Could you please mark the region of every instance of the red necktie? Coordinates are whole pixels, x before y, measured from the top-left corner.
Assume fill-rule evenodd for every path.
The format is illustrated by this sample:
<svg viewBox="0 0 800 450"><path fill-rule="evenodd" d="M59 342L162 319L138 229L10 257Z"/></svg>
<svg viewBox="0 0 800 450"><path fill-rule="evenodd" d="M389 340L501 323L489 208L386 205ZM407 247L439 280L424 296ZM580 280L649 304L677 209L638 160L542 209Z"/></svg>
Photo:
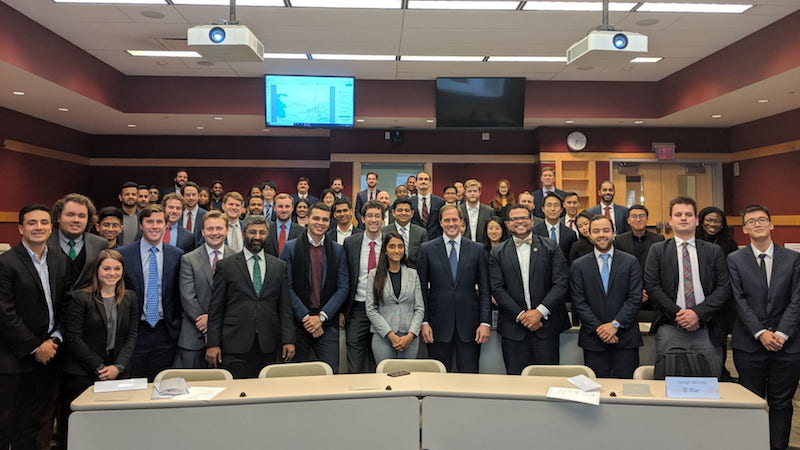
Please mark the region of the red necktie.
<svg viewBox="0 0 800 450"><path fill-rule="evenodd" d="M281 227L281 231L279 236L278 247L278 254L280 255L281 252L283 247L286 242L286 225L282 224Z"/></svg>
<svg viewBox="0 0 800 450"><path fill-rule="evenodd" d="M573 225L574 221L574 219L569 219L569 223L568 227L574 231Z"/></svg>
<svg viewBox="0 0 800 450"><path fill-rule="evenodd" d="M368 272L373 269L376 268L376 257L375 248L376 244L374 240L369 242L370 250L368 255L368 259L367 272Z"/></svg>
<svg viewBox="0 0 800 450"><path fill-rule="evenodd" d="M369 191L369 201L374 200L374 191Z"/></svg>
<svg viewBox="0 0 800 450"><path fill-rule="evenodd" d="M162 241L163 241L163 243L169 244L170 240L170 228L172 228L168 226L165 231Z"/></svg>
<svg viewBox="0 0 800 450"><path fill-rule="evenodd" d="M609 206L605 206L604 209L604 214L605 216L610 218L611 217L610 210L611 207Z"/></svg>
<svg viewBox="0 0 800 450"><path fill-rule="evenodd" d="M188 210L187 214L186 229L189 231L193 231L192 214L192 212Z"/></svg>
<svg viewBox="0 0 800 450"><path fill-rule="evenodd" d="M429 218L429 211L427 205L426 198L424 197L423 196L422 201L421 217L423 225L424 226L426 225Z"/></svg>

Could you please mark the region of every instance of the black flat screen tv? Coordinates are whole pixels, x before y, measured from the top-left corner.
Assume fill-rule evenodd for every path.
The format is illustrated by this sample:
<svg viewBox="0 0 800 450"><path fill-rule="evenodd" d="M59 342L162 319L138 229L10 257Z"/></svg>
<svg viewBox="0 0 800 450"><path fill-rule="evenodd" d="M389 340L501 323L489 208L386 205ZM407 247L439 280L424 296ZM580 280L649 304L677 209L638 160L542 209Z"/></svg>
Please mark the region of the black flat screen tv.
<svg viewBox="0 0 800 450"><path fill-rule="evenodd" d="M452 77L448 78L437 78L436 89L436 112L437 128L518 128L523 126L525 94L525 78L501 78Z"/></svg>
<svg viewBox="0 0 800 450"><path fill-rule="evenodd" d="M354 77L314 76L272 75L265 75L265 95L266 125L271 126L300 127L352 127L354 123Z"/></svg>

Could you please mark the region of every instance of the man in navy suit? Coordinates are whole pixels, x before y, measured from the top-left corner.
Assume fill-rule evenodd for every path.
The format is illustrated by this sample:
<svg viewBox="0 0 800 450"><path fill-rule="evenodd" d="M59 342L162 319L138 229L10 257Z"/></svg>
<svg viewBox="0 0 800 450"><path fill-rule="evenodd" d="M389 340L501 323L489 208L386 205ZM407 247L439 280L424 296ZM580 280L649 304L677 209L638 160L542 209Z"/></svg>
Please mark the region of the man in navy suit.
<svg viewBox="0 0 800 450"><path fill-rule="evenodd" d="M165 209L166 223L163 239L162 237L163 242L180 248L185 254L195 249L195 237L193 233L185 229L181 224L185 202L183 198L180 194L170 193L164 196L162 200L162 205Z"/></svg>
<svg viewBox="0 0 800 450"><path fill-rule="evenodd" d="M616 233L620 234L629 231L628 219L628 209L624 206L613 203L615 195L615 186L613 182L607 180L602 182L598 191L601 202L595 206L586 210L590 215L605 215L611 218L614 224Z"/></svg>
<svg viewBox="0 0 800 450"><path fill-rule="evenodd" d="M563 209L563 200L555 193L548 193L544 199L543 209L546 220L535 225L533 229L534 234L552 239L557 242L564 256L568 257L572 246L577 240L576 234L569 229L560 219Z"/></svg>
<svg viewBox="0 0 800 450"><path fill-rule="evenodd" d="M725 338L720 325L714 317L730 298L730 278L725 255L719 246L695 238L695 232L698 221L696 214L696 203L693 198L679 196L670 201L670 212L669 223L674 232L674 238L653 244L647 257L644 274L644 285L650 301L656 312L650 331L656 336L656 352L659 356L672 347L680 347L695 351L705 356L714 375L719 377L722 367L722 346Z"/></svg>
<svg viewBox="0 0 800 450"><path fill-rule="evenodd" d="M540 218L545 218L545 214L543 210L543 205L545 197L551 192L557 194L562 200L565 198L566 192L555 187L555 170L552 166L547 166L542 168L540 175L541 188L534 191L532 193L534 200L534 206L533 215Z"/></svg>
<svg viewBox="0 0 800 450"><path fill-rule="evenodd" d="M182 309L179 292L179 271L180 261L183 251L176 247L163 243L162 238L166 224L164 207L155 203L146 207L139 212L139 224L142 231L142 238L118 249L125 261L125 281L126 287L136 292L142 314L139 324L136 346L131 361L130 373L132 377L147 377L151 382L160 371L170 367L173 363L179 335L182 315Z"/></svg>
<svg viewBox="0 0 800 450"><path fill-rule="evenodd" d="M457 360L458 372L477 373L479 369L480 345L486 343L490 337L491 310L489 277L486 253L482 245L463 237L460 232L463 216L460 208L455 205L446 205L441 207L439 219L443 235L421 245L417 265L425 307L425 315L421 330L421 337L428 346L429 355L443 363L448 371L452 371L454 353ZM418 186L421 179L422 172L417 178Z"/></svg>
<svg viewBox="0 0 800 450"><path fill-rule="evenodd" d="M309 205L313 205L315 203L319 201L319 199L313 195L309 194L310 186L310 180L306 177L299 177L296 187L297 188L297 192L291 195L294 203L296 204L298 200L303 199L307 201Z"/></svg>
<svg viewBox="0 0 800 450"><path fill-rule="evenodd" d="M416 184L417 194L410 198L414 212L411 222L426 229L430 241L441 236L443 232L439 218L440 209L445 203L443 199L433 194L431 191L432 182L431 177L427 172L420 172L416 178Z"/></svg>
<svg viewBox="0 0 800 450"><path fill-rule="evenodd" d="M293 201L290 195L285 193L280 193L274 199L274 208L275 222L269 223L269 236L264 246L264 251L272 256L279 257L285 244L290 240L294 239L302 234L305 230L305 228L291 221L291 217L293 210Z"/></svg>
<svg viewBox="0 0 800 450"><path fill-rule="evenodd" d="M160 191L160 198L162 198L168 194L172 193L176 193L180 194L183 188L188 181L188 172L184 169L177 170L173 179L173 186L164 189Z"/></svg>
<svg viewBox="0 0 800 450"><path fill-rule="evenodd" d="M800 254L773 244L771 237L772 226L770 212L763 205L750 205L742 211L743 232L750 237L750 245L733 252L728 257L733 295L739 314L732 333L733 356L740 383L756 394L767 399L769 410L770 444L772 449L784 449L788 447L793 413L792 399L800 380L800 269Z"/></svg>
<svg viewBox="0 0 800 450"><path fill-rule="evenodd" d="M185 202L185 208L180 222L181 226L188 231L192 232L195 238L195 247L199 246L203 243L202 228L203 216L208 212L204 208L200 208L198 203L199 197L199 188L197 184L191 181L187 181L184 185L181 192Z"/></svg>
<svg viewBox="0 0 800 450"><path fill-rule="evenodd" d="M643 343L638 324L637 315L641 303L642 271L636 258L624 252L616 251L613 245L614 233L611 221L607 216L596 215L590 219L589 236L594 245L594 251L575 260L570 268L570 294L574 311L578 314L581 324L578 345L583 348L585 364L593 370L598 377L609 378L631 378L639 363L639 348Z"/></svg>
<svg viewBox="0 0 800 450"><path fill-rule="evenodd" d="M508 217L509 230L513 237L494 247L490 257L490 273L492 292L499 307L498 332L502 337L502 348L507 374L517 375L529 364L559 364L559 334L570 327L569 319L564 302L568 291L568 270L566 260L556 242L532 233L533 221L529 210L521 204L514 204L509 208Z"/></svg>
<svg viewBox="0 0 800 450"><path fill-rule="evenodd" d="M355 213L359 228L363 229L363 224L361 214L362 209L364 204L372 200L377 200L377 196L381 191L377 188L378 182L378 177L377 173L371 171L366 173L365 180L368 189L366 189L357 193L355 207Z"/></svg>
<svg viewBox="0 0 800 450"><path fill-rule="evenodd" d="M352 204L351 199L343 193L344 188L343 181L341 177L336 177L331 180L330 188L334 191L337 200L342 199L347 201Z"/></svg>

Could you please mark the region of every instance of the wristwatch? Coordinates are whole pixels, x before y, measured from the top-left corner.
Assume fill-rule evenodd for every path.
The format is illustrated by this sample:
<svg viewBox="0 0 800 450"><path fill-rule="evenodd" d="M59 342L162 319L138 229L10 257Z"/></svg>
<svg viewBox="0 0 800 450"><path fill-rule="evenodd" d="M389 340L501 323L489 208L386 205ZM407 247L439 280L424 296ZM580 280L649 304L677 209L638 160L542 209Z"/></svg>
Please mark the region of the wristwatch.
<svg viewBox="0 0 800 450"><path fill-rule="evenodd" d="M620 328L620 324L615 318L611 323L613 327L617 329Z"/></svg>

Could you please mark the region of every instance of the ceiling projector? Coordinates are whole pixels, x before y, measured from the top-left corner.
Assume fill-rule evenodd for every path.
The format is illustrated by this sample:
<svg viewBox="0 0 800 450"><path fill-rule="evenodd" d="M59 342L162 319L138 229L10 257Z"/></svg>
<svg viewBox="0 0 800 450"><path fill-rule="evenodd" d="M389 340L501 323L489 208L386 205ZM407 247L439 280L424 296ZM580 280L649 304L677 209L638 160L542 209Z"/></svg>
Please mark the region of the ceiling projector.
<svg viewBox="0 0 800 450"><path fill-rule="evenodd" d="M629 63L632 59L648 51L648 37L638 33L615 30L594 30L585 37L571 46L567 51L567 64L577 63L588 66L611 66Z"/></svg>
<svg viewBox="0 0 800 450"><path fill-rule="evenodd" d="M210 61L221 62L263 62L264 46L252 32L244 25L200 25L188 29L187 38L188 47L196 51L204 58Z"/></svg>

